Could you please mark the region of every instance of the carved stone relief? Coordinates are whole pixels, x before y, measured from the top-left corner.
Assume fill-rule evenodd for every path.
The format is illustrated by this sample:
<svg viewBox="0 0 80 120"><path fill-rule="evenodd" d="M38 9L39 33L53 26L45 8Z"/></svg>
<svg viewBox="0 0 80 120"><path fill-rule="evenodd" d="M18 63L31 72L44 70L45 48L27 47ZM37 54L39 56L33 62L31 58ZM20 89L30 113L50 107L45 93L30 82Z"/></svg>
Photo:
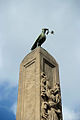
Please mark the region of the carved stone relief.
<svg viewBox="0 0 80 120"><path fill-rule="evenodd" d="M41 74L41 120L62 120L62 114L61 99L60 89L60 85L57 81L54 85L53 88L50 87L49 80L43 71Z"/></svg>

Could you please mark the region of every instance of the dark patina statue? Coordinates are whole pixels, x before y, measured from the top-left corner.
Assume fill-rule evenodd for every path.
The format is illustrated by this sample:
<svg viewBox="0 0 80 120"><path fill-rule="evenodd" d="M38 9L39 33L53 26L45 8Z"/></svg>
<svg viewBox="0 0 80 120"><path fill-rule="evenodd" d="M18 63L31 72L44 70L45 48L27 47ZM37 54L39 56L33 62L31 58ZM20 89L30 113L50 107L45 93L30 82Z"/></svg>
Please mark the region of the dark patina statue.
<svg viewBox="0 0 80 120"><path fill-rule="evenodd" d="M32 47L31 46L31 50L33 50L37 47L42 45L46 39L46 35L48 35L49 31L49 29L45 28L41 30L43 31L42 32L36 40ZM54 31L51 31L51 34L54 34Z"/></svg>

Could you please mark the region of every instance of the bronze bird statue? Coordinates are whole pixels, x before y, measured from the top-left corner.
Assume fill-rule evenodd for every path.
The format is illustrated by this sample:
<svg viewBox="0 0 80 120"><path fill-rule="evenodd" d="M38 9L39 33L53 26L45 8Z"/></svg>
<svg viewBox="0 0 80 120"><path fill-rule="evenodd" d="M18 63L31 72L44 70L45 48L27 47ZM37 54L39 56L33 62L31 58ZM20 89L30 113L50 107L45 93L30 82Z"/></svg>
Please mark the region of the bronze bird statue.
<svg viewBox="0 0 80 120"><path fill-rule="evenodd" d="M49 31L49 29L45 28L41 30L43 31L42 32L36 40L32 47L31 46L31 50L33 50L37 47L42 45L46 39L46 35L48 35ZM55 33L53 32L55 31L51 31L51 34Z"/></svg>

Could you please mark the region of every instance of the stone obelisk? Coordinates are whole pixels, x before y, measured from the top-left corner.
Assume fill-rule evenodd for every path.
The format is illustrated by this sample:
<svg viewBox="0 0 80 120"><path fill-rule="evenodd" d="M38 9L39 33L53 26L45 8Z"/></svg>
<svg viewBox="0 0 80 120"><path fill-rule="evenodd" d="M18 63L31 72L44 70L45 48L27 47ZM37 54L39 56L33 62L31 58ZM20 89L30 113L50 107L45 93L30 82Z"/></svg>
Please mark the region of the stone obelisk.
<svg viewBox="0 0 80 120"><path fill-rule="evenodd" d="M17 109L16 120L62 120L62 112L61 97L60 86L59 75L59 71L58 64L54 58L44 49L40 47L38 47L29 53L23 60L20 65L19 83L18 92L18 98Z"/></svg>

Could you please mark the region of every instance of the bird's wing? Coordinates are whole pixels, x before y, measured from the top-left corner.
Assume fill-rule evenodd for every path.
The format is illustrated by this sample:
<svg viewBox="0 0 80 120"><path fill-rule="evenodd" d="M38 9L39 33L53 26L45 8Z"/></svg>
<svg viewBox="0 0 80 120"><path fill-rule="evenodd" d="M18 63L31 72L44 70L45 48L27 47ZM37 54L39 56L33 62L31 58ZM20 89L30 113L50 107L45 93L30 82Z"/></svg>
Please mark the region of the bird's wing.
<svg viewBox="0 0 80 120"><path fill-rule="evenodd" d="M41 37L41 33L34 43L31 49L32 50L36 48L37 47L37 43Z"/></svg>
<svg viewBox="0 0 80 120"><path fill-rule="evenodd" d="M36 40L35 42L38 42L41 38L42 34L40 34Z"/></svg>

